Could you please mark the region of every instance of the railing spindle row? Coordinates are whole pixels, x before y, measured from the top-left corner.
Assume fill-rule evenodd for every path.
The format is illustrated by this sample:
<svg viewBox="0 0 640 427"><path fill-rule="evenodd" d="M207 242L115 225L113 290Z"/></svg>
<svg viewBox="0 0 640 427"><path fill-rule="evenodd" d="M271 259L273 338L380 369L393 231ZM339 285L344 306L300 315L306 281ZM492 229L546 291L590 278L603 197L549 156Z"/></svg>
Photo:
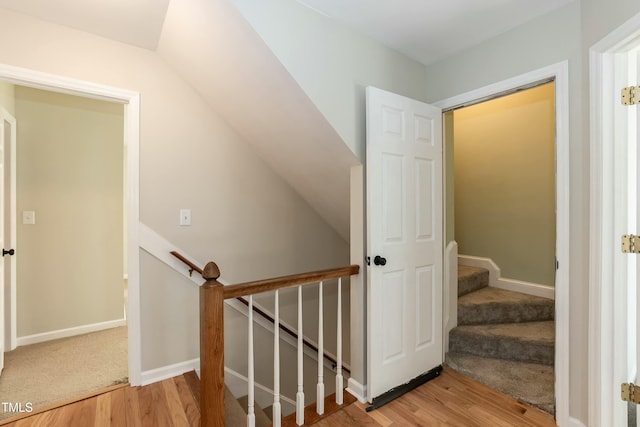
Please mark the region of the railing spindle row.
<svg viewBox="0 0 640 427"><path fill-rule="evenodd" d="M295 334L279 321L279 289L298 285L298 332L297 337L298 381L296 399L296 424L304 425L303 348L307 344L303 336L303 327L302 286L312 283L319 283L318 355L317 411L321 415L324 411L324 388L323 361L324 357L323 314L323 280L338 278L337 348L336 377L336 403L343 404L342 329L342 277L347 277L359 273L359 266L355 265L227 286L224 286L216 280L220 277L220 272L216 263L210 262L202 270L177 252L170 252L190 267L190 272L195 271L201 274L206 281L200 288L200 361L201 368L200 397L200 420L203 427L224 427L224 299L249 296L248 307L248 394L247 427L255 427L255 380L254 365L253 294L275 290L274 327L274 381L273 426L280 427L282 418L281 411L280 374L280 340L279 331L281 327L289 334ZM256 308L261 316L267 316L262 311Z"/></svg>

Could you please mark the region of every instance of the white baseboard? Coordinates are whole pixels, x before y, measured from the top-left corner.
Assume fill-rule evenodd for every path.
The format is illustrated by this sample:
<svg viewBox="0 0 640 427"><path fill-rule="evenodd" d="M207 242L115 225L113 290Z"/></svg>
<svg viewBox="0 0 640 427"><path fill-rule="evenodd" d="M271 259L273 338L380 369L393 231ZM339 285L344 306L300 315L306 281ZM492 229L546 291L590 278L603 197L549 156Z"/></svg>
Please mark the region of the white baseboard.
<svg viewBox="0 0 640 427"><path fill-rule="evenodd" d="M586 424L585 424L579 420L569 416L568 427L586 427Z"/></svg>
<svg viewBox="0 0 640 427"><path fill-rule="evenodd" d="M352 378L349 378L347 384L348 384L346 390L348 392L358 399L362 403L367 403L366 390L366 386L359 383Z"/></svg>
<svg viewBox="0 0 640 427"><path fill-rule="evenodd" d="M29 345L52 340L90 333L122 326L126 326L126 318L80 326L31 335L20 337L17 338L17 346Z"/></svg>
<svg viewBox="0 0 640 427"><path fill-rule="evenodd" d="M181 375L192 370L199 370L200 366L200 360L198 358L154 369L141 372L141 385L146 385Z"/></svg>
<svg viewBox="0 0 640 427"><path fill-rule="evenodd" d="M490 280L489 286L512 291L518 292L550 299L555 299L555 288L550 286L501 277L501 269L489 258L478 257L465 255L458 255L458 263L462 265L485 268L489 270Z"/></svg>

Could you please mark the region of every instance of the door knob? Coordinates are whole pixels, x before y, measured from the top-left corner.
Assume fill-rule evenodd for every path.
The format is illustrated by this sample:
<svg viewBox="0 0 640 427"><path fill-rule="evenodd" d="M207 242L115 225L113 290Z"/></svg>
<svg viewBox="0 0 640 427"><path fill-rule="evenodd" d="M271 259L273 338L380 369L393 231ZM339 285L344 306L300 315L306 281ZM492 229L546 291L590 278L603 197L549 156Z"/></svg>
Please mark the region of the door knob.
<svg viewBox="0 0 640 427"><path fill-rule="evenodd" d="M7 250L3 249L2 251L2 255L3 257L8 254L9 255L11 256L15 254L15 250L13 249Z"/></svg>
<svg viewBox="0 0 640 427"><path fill-rule="evenodd" d="M378 255L377 254L374 258L374 264L377 265L382 266L386 265L387 259Z"/></svg>

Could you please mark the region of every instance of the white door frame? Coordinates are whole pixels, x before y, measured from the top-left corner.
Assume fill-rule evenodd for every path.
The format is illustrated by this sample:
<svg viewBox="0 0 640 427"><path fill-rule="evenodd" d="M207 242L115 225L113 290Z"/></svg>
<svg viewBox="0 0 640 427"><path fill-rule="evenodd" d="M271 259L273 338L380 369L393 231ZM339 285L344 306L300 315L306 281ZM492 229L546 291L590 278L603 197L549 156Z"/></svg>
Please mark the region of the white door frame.
<svg viewBox="0 0 640 427"><path fill-rule="evenodd" d="M9 218L5 215L4 222L9 221L9 235L5 237L5 248L12 248L17 251L17 241L16 230L17 226L16 209L16 119L0 105L0 120L7 119L12 126L11 135L11 139L9 142L9 159L5 154L3 169L4 170L8 167L10 171L10 178L9 187L10 197L8 201ZM15 349L17 345L16 312L17 308L16 301L16 276L17 272L16 267L16 256L11 256L9 261L11 274L9 286L9 310L4 312L5 317L4 322L8 322L10 326L9 334L5 336L5 351L10 351ZM5 299L4 304L6 309L7 300ZM7 202L5 193L5 207ZM6 323L1 326L6 328Z"/></svg>
<svg viewBox="0 0 640 427"><path fill-rule="evenodd" d="M569 293L570 252L569 241L570 221L569 206L570 200L569 181L570 177L569 94L568 61L564 61L434 103L444 111L450 109L480 100L489 99L513 90L550 79L555 81L556 158L556 256L559 266L556 272L555 293L555 381L556 421L558 425L569 425L569 312L570 308Z"/></svg>
<svg viewBox="0 0 640 427"><path fill-rule="evenodd" d="M613 403L620 397L620 384L616 385L617 367L625 363L623 352L614 350L615 346L626 341L626 328L620 326L627 314L618 308L625 306L624 296L612 286L620 279L615 264L615 254L620 252L619 241L613 233L616 222L616 207L614 198L617 173L616 166L618 150L614 141L628 138L628 128L619 124L621 114L614 114L615 109L620 109L620 87L616 87L616 77L620 75L624 62L621 57L634 47L640 45L640 13L590 48L590 235L589 308L589 426L612 426L615 420L626 419L626 405ZM635 233L639 230L628 230Z"/></svg>
<svg viewBox="0 0 640 427"><path fill-rule="evenodd" d="M140 94L136 92L56 75L0 64L0 79L14 84L111 102L124 104L124 143L127 149L127 242L128 264L128 302L127 313L128 335L128 371L130 385L141 385L141 342L139 250L139 148Z"/></svg>

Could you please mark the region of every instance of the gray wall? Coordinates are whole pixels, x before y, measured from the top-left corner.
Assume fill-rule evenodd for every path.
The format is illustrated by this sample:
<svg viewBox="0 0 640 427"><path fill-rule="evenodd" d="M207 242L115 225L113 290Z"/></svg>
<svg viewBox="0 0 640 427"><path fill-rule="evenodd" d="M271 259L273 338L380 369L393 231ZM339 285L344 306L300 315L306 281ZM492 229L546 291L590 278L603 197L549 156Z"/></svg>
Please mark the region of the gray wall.
<svg viewBox="0 0 640 427"><path fill-rule="evenodd" d="M413 60L355 31L292 0L233 0L234 3L340 135L355 154L363 161L365 153L365 88L369 85L423 101L425 94L424 65Z"/></svg>

